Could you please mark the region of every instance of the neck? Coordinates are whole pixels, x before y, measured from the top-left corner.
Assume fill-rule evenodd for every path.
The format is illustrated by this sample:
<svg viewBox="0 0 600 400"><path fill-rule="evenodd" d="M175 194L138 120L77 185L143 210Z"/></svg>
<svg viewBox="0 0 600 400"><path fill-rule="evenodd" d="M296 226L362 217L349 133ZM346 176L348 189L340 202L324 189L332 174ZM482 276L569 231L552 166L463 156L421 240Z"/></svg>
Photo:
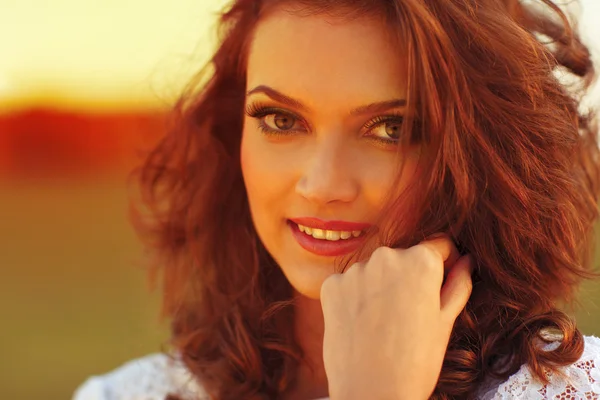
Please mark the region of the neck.
<svg viewBox="0 0 600 400"><path fill-rule="evenodd" d="M304 400L315 399L328 396L328 385L323 363L323 346L324 324L323 316L320 301L311 299L299 294L296 294L294 327L296 339L303 352L304 357L302 362L299 367L294 386L287 397L290 400Z"/></svg>

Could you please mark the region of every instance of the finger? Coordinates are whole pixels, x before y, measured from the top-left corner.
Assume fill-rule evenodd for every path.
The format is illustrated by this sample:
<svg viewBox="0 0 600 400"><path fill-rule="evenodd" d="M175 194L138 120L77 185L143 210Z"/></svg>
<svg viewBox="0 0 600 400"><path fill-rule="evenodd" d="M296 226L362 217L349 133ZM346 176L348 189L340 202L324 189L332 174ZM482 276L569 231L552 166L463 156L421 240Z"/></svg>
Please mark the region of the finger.
<svg viewBox="0 0 600 400"><path fill-rule="evenodd" d="M343 271L343 274L347 274L351 272L351 270L353 274L360 273L365 266L365 262L356 262L351 265Z"/></svg>
<svg viewBox="0 0 600 400"><path fill-rule="evenodd" d="M442 313L446 314L453 322L456 319L465 306L472 292L472 280L471 275L472 271L473 259L469 254L460 258L449 271L446 281L441 290L440 299Z"/></svg>
<svg viewBox="0 0 600 400"><path fill-rule="evenodd" d="M444 261L444 268L446 272L455 264L460 257L460 254L456 246L450 237L450 236L444 233L434 234L430 236L424 241L420 243L428 246L438 252L442 257Z"/></svg>

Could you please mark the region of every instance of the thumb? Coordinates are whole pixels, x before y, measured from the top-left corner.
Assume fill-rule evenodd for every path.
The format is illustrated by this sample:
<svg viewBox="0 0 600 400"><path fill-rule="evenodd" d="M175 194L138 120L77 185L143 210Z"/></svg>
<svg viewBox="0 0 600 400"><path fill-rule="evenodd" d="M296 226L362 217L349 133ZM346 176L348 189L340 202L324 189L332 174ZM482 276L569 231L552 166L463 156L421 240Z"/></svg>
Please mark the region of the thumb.
<svg viewBox="0 0 600 400"><path fill-rule="evenodd" d="M450 270L447 276L446 281L442 287L440 296L441 310L442 314L446 314L449 320L453 322L464 308L472 292L472 278L471 278L473 259L471 255L467 255L458 259L458 260Z"/></svg>

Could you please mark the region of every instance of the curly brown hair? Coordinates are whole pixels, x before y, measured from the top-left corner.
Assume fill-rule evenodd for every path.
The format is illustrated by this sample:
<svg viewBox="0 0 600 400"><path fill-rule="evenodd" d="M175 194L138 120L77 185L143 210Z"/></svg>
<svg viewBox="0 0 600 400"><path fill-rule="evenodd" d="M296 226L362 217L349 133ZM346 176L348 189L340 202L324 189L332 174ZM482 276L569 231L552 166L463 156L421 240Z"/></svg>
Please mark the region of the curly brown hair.
<svg viewBox="0 0 600 400"><path fill-rule="evenodd" d="M581 110L580 102L594 75L588 50L579 40L566 14L550 0L522 3L516 0L235 0L220 17L221 39L216 53L174 107L171 128L136 172L144 197L133 219L154 255L152 272L163 278L163 313L172 321L172 344L187 366L214 399L276 399L292 385L302 354L293 334L292 289L279 268L262 245L253 226L241 172L240 151L246 83L245 70L247 48L256 25L270 8L288 2L296 12L356 18L365 15L383 16L408 51L408 118L401 129L426 140L427 150L423 169L411 196L393 196L382 220L388 246L411 246L434 232L449 232L463 253L471 253L477 261L473 295L456 322L433 399L471 399L486 377L506 378L527 362L540 380L547 380L543 370L573 363L583 352L583 337L571 320L558 309L558 301L569 301L580 279L590 277L593 226L598 214L600 160L593 114ZM562 344L554 351L544 352L536 344L542 328L553 328L562 334ZM570 88L557 77L561 74L578 77ZM399 199L410 202L410 213L400 213Z"/></svg>

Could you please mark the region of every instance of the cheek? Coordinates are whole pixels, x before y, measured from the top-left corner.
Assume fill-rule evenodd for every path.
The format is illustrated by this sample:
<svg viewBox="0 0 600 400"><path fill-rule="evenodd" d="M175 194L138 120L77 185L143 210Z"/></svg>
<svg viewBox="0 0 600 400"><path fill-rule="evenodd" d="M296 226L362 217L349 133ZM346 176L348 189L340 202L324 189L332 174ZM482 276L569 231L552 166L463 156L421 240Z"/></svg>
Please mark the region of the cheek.
<svg viewBox="0 0 600 400"><path fill-rule="evenodd" d="M285 160L282 160L279 152L273 150L272 146L265 142L260 135L255 132L250 131L243 134L240 156L241 167L245 186L252 213L257 217L259 213L268 213L280 209L286 194L287 182L290 180L289 175L281 165L285 165Z"/></svg>
<svg viewBox="0 0 600 400"><path fill-rule="evenodd" d="M272 196L269 192L269 185L265 183L263 171L264 167L262 160L262 155L257 147L255 142L244 131L240 152L240 161L251 217L256 230L263 243L270 236L268 226L269 214L267 213L269 200Z"/></svg>
<svg viewBox="0 0 600 400"><path fill-rule="evenodd" d="M392 154L387 154L379 152L379 154L374 154L361 160L356 166L360 172L360 176L361 186L368 201L372 208L379 209L393 184L398 170L397 162Z"/></svg>
<svg viewBox="0 0 600 400"><path fill-rule="evenodd" d="M257 150L246 132L243 132L240 155L240 162L244 181L249 201L251 205L255 203L255 194L260 192L260 181L261 183L260 174L261 176L259 162L260 158L260 154L257 154Z"/></svg>
<svg viewBox="0 0 600 400"><path fill-rule="evenodd" d="M356 167L360 169L360 178L362 190L362 195L368 205L368 211L366 214L371 218L375 218L388 200L390 195L394 196L403 195L403 191L412 181L415 175L417 162L412 154L407 154L404 158L403 167L400 166L397 156L392 153L381 153L362 160ZM398 173L402 174L398 180Z"/></svg>
<svg viewBox="0 0 600 400"><path fill-rule="evenodd" d="M240 162L245 183L249 196L255 196L266 199L275 195L282 202L294 186L295 182L298 163L296 151L290 147L270 143L258 132L249 129L243 133L240 155Z"/></svg>
<svg viewBox="0 0 600 400"><path fill-rule="evenodd" d="M253 202L253 198L258 194L264 193L264 189L269 187L268 183L271 177L267 176L269 168L269 156L265 151L264 147L253 137L255 133L251 133L244 132L243 135L241 149L241 157L240 161L244 180L250 201Z"/></svg>

